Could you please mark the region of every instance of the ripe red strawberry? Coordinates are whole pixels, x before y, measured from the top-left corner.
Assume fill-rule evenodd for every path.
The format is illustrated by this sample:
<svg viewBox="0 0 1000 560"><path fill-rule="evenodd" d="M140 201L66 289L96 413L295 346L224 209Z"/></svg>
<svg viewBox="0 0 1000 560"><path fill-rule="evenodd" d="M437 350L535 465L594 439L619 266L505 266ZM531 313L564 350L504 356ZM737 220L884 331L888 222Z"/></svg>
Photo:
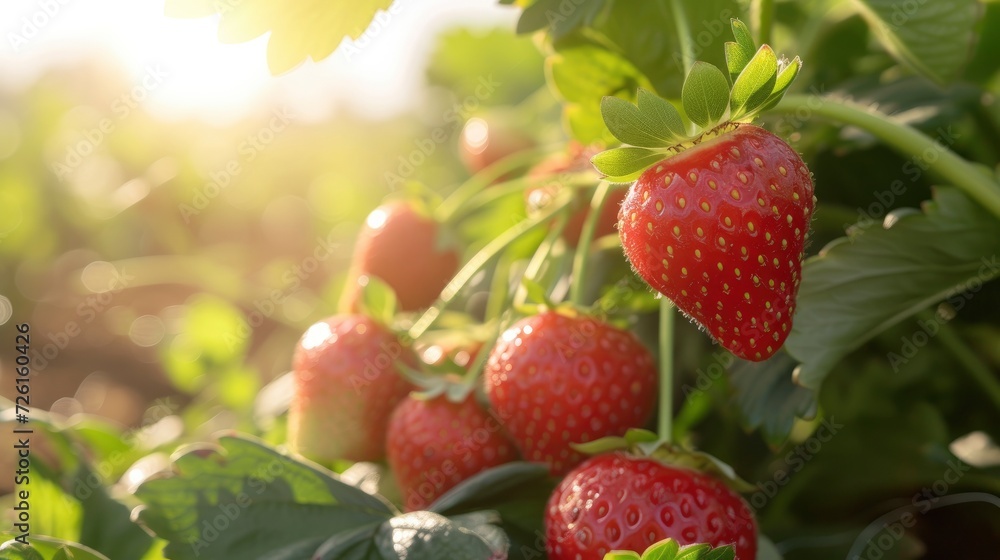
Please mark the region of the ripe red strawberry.
<svg viewBox="0 0 1000 560"><path fill-rule="evenodd" d="M398 373L397 360L416 368L416 359L411 349L403 346L392 332L372 319L358 315L337 315L310 326L299 342L294 353L293 366L295 387L288 423L288 440L294 450L312 459L324 462L340 459L356 461L378 461L385 455L385 435L390 415L395 407L414 387Z"/></svg>
<svg viewBox="0 0 1000 560"><path fill-rule="evenodd" d="M352 265L352 270L342 304L342 309L356 312L360 289L356 279L363 275L378 277L396 291L400 310L411 311L430 306L457 270L459 262L459 253L442 239L443 233L439 224L406 202L392 202L375 209L368 217L364 228L359 235Z"/></svg>
<svg viewBox="0 0 1000 560"><path fill-rule="evenodd" d="M570 317L554 310L520 320L503 334L489 356L485 370L486 390L494 411L527 461L546 463L553 474L563 474L585 458L569 445L587 442L609 436L621 436L630 428L644 426L655 408L657 373L651 354L634 335L586 316Z"/></svg>
<svg viewBox="0 0 1000 560"><path fill-rule="evenodd" d="M506 437L500 424L476 403L475 396L470 394L462 403L451 402L444 394L429 400L407 397L394 411L388 428L387 457L402 492L406 511L424 510L439 497L462 481L482 471L515 460L516 454L513 443Z"/></svg>
<svg viewBox="0 0 1000 560"><path fill-rule="evenodd" d="M682 545L704 543L715 546L734 545L737 560L755 560L757 544L757 528L752 512L744 500L720 481L700 472L667 465L654 459L632 456L617 452L593 457L566 476L549 499L545 518L546 547L550 560L600 560L611 550L643 552L648 546L670 537Z"/></svg>
<svg viewBox="0 0 1000 560"><path fill-rule="evenodd" d="M779 349L790 332L800 278L802 254L814 205L812 177L798 154L781 139L762 129L748 124L728 125L687 149L646 170L631 188L619 214L620 236L628 259L647 283L667 297L725 347L741 358L756 361L767 359Z"/></svg>
<svg viewBox="0 0 1000 560"><path fill-rule="evenodd" d="M531 169L526 176L537 184L525 192L526 201L529 212L537 211L545 207L557 196L563 185L563 174L593 172L590 159L601 150L592 147L588 148L576 142L572 142L565 154L558 154L540 163ZM622 189L616 189L610 193L602 209L594 236L596 238L615 233L619 208L627 192ZM563 238L572 246L576 246L579 242L584 222L590 212L590 199L579 195L576 205L578 209L570 216L563 231ZM599 179L595 172L594 177L595 186Z"/></svg>

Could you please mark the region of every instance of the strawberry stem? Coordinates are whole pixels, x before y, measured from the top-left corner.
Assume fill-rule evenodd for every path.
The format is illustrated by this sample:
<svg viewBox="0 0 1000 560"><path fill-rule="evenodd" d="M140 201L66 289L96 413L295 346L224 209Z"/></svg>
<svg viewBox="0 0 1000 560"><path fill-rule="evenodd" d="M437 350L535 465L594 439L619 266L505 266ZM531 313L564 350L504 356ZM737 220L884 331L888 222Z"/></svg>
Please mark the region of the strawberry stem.
<svg viewBox="0 0 1000 560"><path fill-rule="evenodd" d="M450 223L469 201L499 178L522 167L532 164L554 149L553 147L540 147L515 153L505 157L493 163L458 186L438 207L435 212L435 219L441 223Z"/></svg>
<svg viewBox="0 0 1000 560"><path fill-rule="evenodd" d="M579 306L584 305L582 301L587 273L587 265L593 238L612 184L603 180L597 188L590 203L590 209L582 226L580 236L574 257L571 288L570 293L570 301Z"/></svg>
<svg viewBox="0 0 1000 560"><path fill-rule="evenodd" d="M525 269L523 276L528 280L535 281L537 277L548 260L554 246L561 236L568 219L567 213L563 212L554 223L549 232L532 257ZM517 307L524 304L528 296L528 290L523 284L519 284L514 299L514 306Z"/></svg>
<svg viewBox="0 0 1000 560"><path fill-rule="evenodd" d="M1000 410L1000 383L991 369L959 336L949 323L941 323L937 338L947 347L968 372L990 399L996 407ZM925 312L920 314L927 320L935 319L933 312Z"/></svg>
<svg viewBox="0 0 1000 560"><path fill-rule="evenodd" d="M670 6L679 40L685 76L687 76L695 62L696 58L694 50L694 43L686 13L682 0L670 0Z"/></svg>
<svg viewBox="0 0 1000 560"><path fill-rule="evenodd" d="M660 440L669 443L673 441L673 368L674 356L673 347L675 312L673 303L665 297L661 297L660 302L659 346L660 356L659 423L659 434Z"/></svg>
<svg viewBox="0 0 1000 560"><path fill-rule="evenodd" d="M435 304L428 309L424 313L409 330L408 334L410 338L415 340L424 334L436 321L444 310L472 278L488 263L510 245L528 233L546 222L570 205L572 198L566 194L562 199L554 202L536 216L522 221L502 233L475 254L445 287Z"/></svg>
<svg viewBox="0 0 1000 560"><path fill-rule="evenodd" d="M966 161L944 146L914 128L895 121L885 114L843 99L834 99L813 95L787 95L772 111L780 113L797 113L802 111L807 115L815 115L855 126L865 130L905 155L917 158L926 169L946 180L980 203L996 216L1000 218L1000 185L987 173ZM927 153L937 154L936 158L925 157Z"/></svg>
<svg viewBox="0 0 1000 560"><path fill-rule="evenodd" d="M486 189L474 195L458 210L451 214L449 218L449 222L457 222L479 209L489 207L499 200L513 194L525 191L538 184L538 180L525 177L522 177L501 183L491 185ZM569 176L562 186L573 188L589 187L593 185L594 178L592 173L580 173Z"/></svg>
<svg viewBox="0 0 1000 560"><path fill-rule="evenodd" d="M774 10L774 0L753 0L750 7L751 17L751 23L754 29L757 33L757 42L759 45L771 43Z"/></svg>

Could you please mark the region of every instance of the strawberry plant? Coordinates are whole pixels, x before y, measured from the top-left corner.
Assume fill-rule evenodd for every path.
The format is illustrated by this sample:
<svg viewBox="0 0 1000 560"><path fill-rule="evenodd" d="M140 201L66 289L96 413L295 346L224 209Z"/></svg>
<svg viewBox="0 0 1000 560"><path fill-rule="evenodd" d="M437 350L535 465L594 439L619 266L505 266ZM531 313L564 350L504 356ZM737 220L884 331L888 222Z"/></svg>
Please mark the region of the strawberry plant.
<svg viewBox="0 0 1000 560"><path fill-rule="evenodd" d="M276 257L241 274L201 274L215 296L198 296L161 328L175 336L159 357L183 403L133 431L52 411L32 420L42 442L31 492L66 514L5 535L0 558L187 559L529 560L994 558L1000 538L1000 320L1000 178L1000 3L983 1L500 0L519 33L459 31L441 38L427 70L433 93L412 126L385 126L404 135L408 157L391 154L377 170L316 173L301 201L329 191L326 215L336 217L327 257L312 255L283 273ZM267 63L275 73L358 45L368 24L388 25L401 12L388 0L333 7L297 0L286 6L167 0L168 14L185 17L217 16L221 40L242 42L267 33ZM243 276L294 280L262 301L232 287ZM377 138L343 143L365 153L391 150ZM179 283L189 280L166 262L156 269ZM128 334L141 342L147 322L136 319ZM4 402L3 421L18 422L17 407ZM258 392L256 370L272 374ZM89 290L97 267L80 276ZM10 494L15 513L26 498Z"/></svg>

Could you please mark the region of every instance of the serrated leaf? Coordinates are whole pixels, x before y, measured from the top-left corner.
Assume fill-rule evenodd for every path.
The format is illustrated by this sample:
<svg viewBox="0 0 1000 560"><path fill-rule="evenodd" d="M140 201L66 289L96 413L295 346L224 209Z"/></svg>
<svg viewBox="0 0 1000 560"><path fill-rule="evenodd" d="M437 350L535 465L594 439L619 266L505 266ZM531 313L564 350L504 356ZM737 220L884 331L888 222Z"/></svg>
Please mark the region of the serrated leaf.
<svg viewBox="0 0 1000 560"><path fill-rule="evenodd" d="M305 542L314 550L332 534L384 521L395 513L383 500L336 480L332 473L282 454L258 441L246 437L222 436L217 446L194 446L175 458L172 474L147 480L134 493L145 505L133 513L136 520L168 542L163 552L173 560L194 560L207 557L225 558L278 556L278 552ZM218 515L225 515L229 522L226 531L212 530L212 524Z"/></svg>
<svg viewBox="0 0 1000 560"><path fill-rule="evenodd" d="M972 55L976 36L975 28L982 11L978 0L940 0L902 3L897 0L855 0L855 4L885 48L899 61L937 82L943 84L955 81Z"/></svg>
<svg viewBox="0 0 1000 560"><path fill-rule="evenodd" d="M384 560L433 560L443 558L455 560L489 560L498 556L486 540L474 532L457 524L445 517L432 512L420 511L397 516L387 521L380 527L375 536L375 546Z"/></svg>
<svg viewBox="0 0 1000 560"><path fill-rule="evenodd" d="M777 77L777 58L772 49L767 45L763 45L737 77L732 87L730 103L731 109L731 118L736 119L762 106L767 100L774 89Z"/></svg>
<svg viewBox="0 0 1000 560"><path fill-rule="evenodd" d="M637 95L637 106L643 118L660 134L673 140L680 141L686 137L684 122L677 108L670 102L643 88L639 88Z"/></svg>
<svg viewBox="0 0 1000 560"><path fill-rule="evenodd" d="M708 544L692 544L681 547L675 540L669 538L652 545L646 549L640 557L637 553L628 551L613 551L606 554L603 560L734 560L735 552L732 546L726 546L715 548Z"/></svg>
<svg viewBox="0 0 1000 560"><path fill-rule="evenodd" d="M648 148L666 147L675 144L676 140L669 129L662 128L658 129L652 126L636 105L617 97L611 96L605 96L601 103L601 110L604 121L610 132L621 142L634 146Z"/></svg>
<svg viewBox="0 0 1000 560"><path fill-rule="evenodd" d="M617 178L633 175L637 175L650 166L664 159L664 155L660 152L645 148L631 147L623 147L607 150L596 155L591 161L595 168L605 176Z"/></svg>
<svg viewBox="0 0 1000 560"><path fill-rule="evenodd" d="M613 138L605 126L601 112L600 100L606 95L621 94L629 95L641 86L649 86L648 81L634 65L620 55L598 45L574 43L562 46L545 62L547 79L565 101L563 112L564 118L575 139L585 144L601 141L613 143Z"/></svg>
<svg viewBox="0 0 1000 560"><path fill-rule="evenodd" d="M725 76L718 68L713 65L699 61L693 65L684 83L682 90L682 100L685 112L690 120L703 129L709 128L718 122L725 113L729 103L729 83Z"/></svg>
<svg viewBox="0 0 1000 560"><path fill-rule="evenodd" d="M378 26L388 25L393 15L388 12L393 0L363 0L347 3L332 3L319 0L295 0L289 3L278 4L261 0L248 0L240 2L216 2L208 0L167 0L165 8L166 14L176 17L203 17L219 13L219 38L225 42L244 42L269 32L267 58L272 74L281 74L309 58L316 61L327 57L339 46L344 38L358 39L374 20ZM381 11L382 17L377 19Z"/></svg>
<svg viewBox="0 0 1000 560"><path fill-rule="evenodd" d="M742 423L749 430L760 428L764 439L771 445L776 447L784 443L790 434L797 418L811 418L815 416L817 403L815 391L795 384L792 379L792 374L798 362L785 352L779 352L770 359L760 362L737 360L730 375L730 384L734 390L734 399L739 410Z"/></svg>
<svg viewBox="0 0 1000 560"><path fill-rule="evenodd" d="M1000 223L984 209L955 188L937 188L933 202L925 204L924 211L894 220L895 214L886 217L893 224L888 230L876 225L856 230L850 237L833 242L804 264L796 314L785 348L802 363L796 371L796 382L817 390L826 375L842 357L887 328L942 300L951 299L955 308L967 306L969 300L962 295L971 283L981 283L1000 276Z"/></svg>

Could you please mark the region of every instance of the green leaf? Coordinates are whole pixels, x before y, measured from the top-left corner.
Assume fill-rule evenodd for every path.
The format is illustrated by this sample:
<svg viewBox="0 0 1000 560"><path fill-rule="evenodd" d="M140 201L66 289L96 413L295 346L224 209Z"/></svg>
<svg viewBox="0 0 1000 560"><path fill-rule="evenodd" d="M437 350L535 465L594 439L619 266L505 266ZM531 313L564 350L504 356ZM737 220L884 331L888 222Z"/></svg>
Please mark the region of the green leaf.
<svg viewBox="0 0 1000 560"><path fill-rule="evenodd" d="M45 560L47 559L33 549L30 545L23 544L17 541L11 540L0 545L0 560Z"/></svg>
<svg viewBox="0 0 1000 560"><path fill-rule="evenodd" d="M652 545L646 549L642 555L640 560L734 560L735 552L732 546L726 546L715 548L708 544L692 544L681 547L675 540L669 538ZM640 559L639 555L634 552L624 551L611 551L604 556L604 560L633 560Z"/></svg>
<svg viewBox="0 0 1000 560"><path fill-rule="evenodd" d="M772 49L767 45L763 45L739 75L733 84L730 103L731 109L731 118L736 119L757 109L765 103L774 89L777 77L778 67L778 61Z"/></svg>
<svg viewBox="0 0 1000 560"><path fill-rule="evenodd" d="M924 212L900 216L895 212L886 218L891 225L888 229L872 226L856 230L850 236L833 242L804 264L793 329L786 342L786 349L802 363L796 371L797 383L817 390L823 379L842 357L887 328L942 300L948 299L957 310L966 306L972 293L968 290L1000 275L997 257L1000 252L1000 222L955 188L938 188L933 203L925 203Z"/></svg>
<svg viewBox="0 0 1000 560"><path fill-rule="evenodd" d="M725 43L725 54L727 66L730 75L730 79L735 82L736 79L753 57L757 49L750 32L746 25L737 19L732 19L732 30L736 42L729 42Z"/></svg>
<svg viewBox="0 0 1000 560"><path fill-rule="evenodd" d="M920 73L941 84L955 82L972 55L976 36L975 28L981 12L978 0L940 0L916 2L900 2L896 0L855 0L855 4L885 48L898 60Z"/></svg>
<svg viewBox="0 0 1000 560"><path fill-rule="evenodd" d="M433 560L443 558L458 560L489 560L497 554L483 538L474 532L457 524L445 517L432 512L421 511L405 514L388 520L380 527L375 536L375 544L382 558L386 560Z"/></svg>
<svg viewBox="0 0 1000 560"><path fill-rule="evenodd" d="M783 560L782 556L773 542L768 537L761 533L758 533L757 560Z"/></svg>
<svg viewBox="0 0 1000 560"><path fill-rule="evenodd" d="M639 111L648 123L661 134L677 141L684 139L687 135L682 117L674 105L668 101L645 89L639 88L637 95L637 103Z"/></svg>
<svg viewBox="0 0 1000 560"><path fill-rule="evenodd" d="M781 99L796 77L802 65L801 59L797 56L780 70L777 76L772 93L770 95L760 108L760 111L766 110L776 105ZM779 62L779 68L782 63Z"/></svg>
<svg viewBox="0 0 1000 560"><path fill-rule="evenodd" d="M539 283L524 276L521 280L522 285L525 289L531 301L541 304L548 305L553 305L544 287Z"/></svg>
<svg viewBox="0 0 1000 560"><path fill-rule="evenodd" d="M137 520L169 543L163 551L171 560L193 560L201 558L281 557L278 552L293 545L300 549L306 541L313 550L333 534L385 521L393 515L393 509L382 500L337 480L327 471L299 461L248 437L222 436L217 446L190 447L175 458L172 474L145 481L134 493L146 505L137 511ZM228 520L225 531L213 526L220 514Z"/></svg>
<svg viewBox="0 0 1000 560"><path fill-rule="evenodd" d="M623 99L611 96L605 96L601 103L601 110L604 121L609 130L617 139L626 144L646 148L666 147L678 143L668 128L654 128L638 107Z"/></svg>
<svg viewBox="0 0 1000 560"><path fill-rule="evenodd" d="M663 153L645 148L631 147L623 147L604 151L595 156L591 161L597 170L608 177L617 179L627 177L637 176L648 167L664 159Z"/></svg>
<svg viewBox="0 0 1000 560"><path fill-rule="evenodd" d="M599 141L614 141L603 120L600 101L604 96L617 95L631 96L638 86L648 85L648 81L637 68L620 55L610 51L602 46L580 42L572 42L561 46L547 61L547 78L562 98L567 102L564 107L564 116L575 138L584 144Z"/></svg>
<svg viewBox="0 0 1000 560"><path fill-rule="evenodd" d="M209 0L167 0L165 9L166 15L176 17L202 17L220 13L219 40L232 43L249 41L269 32L267 55L268 64L273 74L285 72L309 58L318 61L330 55L345 38L358 39L374 20L380 33L391 22L394 14L388 11L393 0L360 0L348 3L333 3L316 0L295 0L281 4L255 0L240 2L217 2ZM358 49L352 45L348 47L348 58Z"/></svg>
<svg viewBox="0 0 1000 560"><path fill-rule="evenodd" d="M793 383L792 374L798 362L784 352L780 352L772 358L762 362L738 360L731 372L730 383L735 393L734 398L744 426L749 430L760 428L764 439L771 445L776 447L784 443L790 434L797 418L811 418L815 416L817 403L815 391Z"/></svg>
<svg viewBox="0 0 1000 560"><path fill-rule="evenodd" d="M486 510L498 513L501 520L500 526L510 540L511 545L508 560L532 560L538 558L537 534L544 533L543 517L546 503L556 483L549 475L547 468L543 465L519 462L500 466L483 472L466 481L439 498L429 509L451 517L461 514Z"/></svg>
<svg viewBox="0 0 1000 560"><path fill-rule="evenodd" d="M578 0L570 3L563 0L540 0L525 8L517 23L517 33L528 33L549 27L554 38L559 38L580 27L592 23L608 0Z"/></svg>
<svg viewBox="0 0 1000 560"><path fill-rule="evenodd" d="M684 83L682 91L682 100L685 111L689 119L697 125L705 129L709 128L718 122L724 114L729 104L729 84L724 74L716 67L710 64L698 61L694 64Z"/></svg>
<svg viewBox="0 0 1000 560"><path fill-rule="evenodd" d="M735 18L731 20L732 32L737 45L742 49L752 54L757 50L757 48L751 32L747 25L738 19Z"/></svg>
<svg viewBox="0 0 1000 560"><path fill-rule="evenodd" d="M95 550L81 544L45 536L36 535L28 538L28 546L15 541L9 541L0 546L0 560L108 560L108 557Z"/></svg>
<svg viewBox="0 0 1000 560"><path fill-rule="evenodd" d="M378 277L370 275L366 277L367 281L361 288L360 305L363 313L386 325L391 324L398 310L398 302L396 294L392 287Z"/></svg>

